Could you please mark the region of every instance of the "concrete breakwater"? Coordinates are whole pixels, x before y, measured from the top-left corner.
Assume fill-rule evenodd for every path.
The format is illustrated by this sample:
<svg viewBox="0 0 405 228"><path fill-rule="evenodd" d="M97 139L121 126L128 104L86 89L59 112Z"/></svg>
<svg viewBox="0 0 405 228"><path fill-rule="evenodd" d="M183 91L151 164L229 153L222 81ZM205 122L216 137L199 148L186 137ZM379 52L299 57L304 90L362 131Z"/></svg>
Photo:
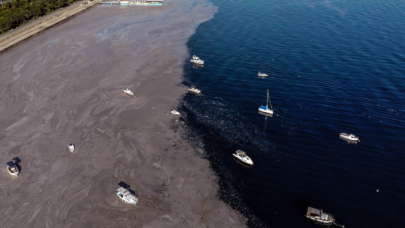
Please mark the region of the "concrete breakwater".
<svg viewBox="0 0 405 228"><path fill-rule="evenodd" d="M0 52L1 52L9 48L30 37L46 29L67 19L99 3L97 1L90 1L92 2L82 1L84 2L79 2L39 19L19 28L0 37Z"/></svg>

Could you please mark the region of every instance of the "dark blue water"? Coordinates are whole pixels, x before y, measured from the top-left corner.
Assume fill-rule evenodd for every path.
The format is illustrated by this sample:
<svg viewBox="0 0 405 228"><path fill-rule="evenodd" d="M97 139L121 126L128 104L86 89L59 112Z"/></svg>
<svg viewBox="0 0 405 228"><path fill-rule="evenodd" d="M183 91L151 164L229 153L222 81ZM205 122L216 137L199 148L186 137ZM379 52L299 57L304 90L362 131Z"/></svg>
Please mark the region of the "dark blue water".
<svg viewBox="0 0 405 228"><path fill-rule="evenodd" d="M203 148L220 181L219 197L247 216L249 227L315 227L304 218L307 206L319 208L334 215L338 223L350 227L405 227L405 129L405 2L394 0L349 1L291 0L212 0L219 10L213 19L199 26L196 33L188 43L190 54L196 54L207 62L204 68L193 68L187 60L185 67L185 85L194 84L202 90L203 96L187 95L181 110L190 129L190 136L195 145ZM247 168L234 161L231 155L237 148L247 152L255 163L254 167ZM269 89L275 116L266 118L257 112L257 107L266 102L266 89ZM355 133L362 141L357 144L349 144L337 136L339 132ZM263 79L257 77L257 71L268 73L271 77Z"/></svg>

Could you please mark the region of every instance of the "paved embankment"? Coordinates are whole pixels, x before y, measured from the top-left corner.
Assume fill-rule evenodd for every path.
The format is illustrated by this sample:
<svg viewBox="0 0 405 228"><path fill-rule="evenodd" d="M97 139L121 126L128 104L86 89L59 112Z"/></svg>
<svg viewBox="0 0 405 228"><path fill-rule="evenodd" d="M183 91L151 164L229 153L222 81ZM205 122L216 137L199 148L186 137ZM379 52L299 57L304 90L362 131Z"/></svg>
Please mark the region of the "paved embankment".
<svg viewBox="0 0 405 228"><path fill-rule="evenodd" d="M62 9L44 17L36 20L26 25L19 28L0 37L0 52L5 50L30 37L54 25L87 9L99 3L95 1L89 3L83 1Z"/></svg>

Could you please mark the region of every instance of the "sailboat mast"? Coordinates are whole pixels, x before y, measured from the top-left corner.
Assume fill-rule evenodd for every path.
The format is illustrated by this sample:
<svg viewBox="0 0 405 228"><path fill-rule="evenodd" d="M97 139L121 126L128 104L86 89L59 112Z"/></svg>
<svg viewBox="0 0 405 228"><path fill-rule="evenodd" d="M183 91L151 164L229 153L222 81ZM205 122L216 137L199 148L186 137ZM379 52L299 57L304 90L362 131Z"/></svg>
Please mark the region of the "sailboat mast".
<svg viewBox="0 0 405 228"><path fill-rule="evenodd" d="M272 107L269 94L269 90L267 88L267 109L268 107L269 102L270 104L271 110L273 110Z"/></svg>

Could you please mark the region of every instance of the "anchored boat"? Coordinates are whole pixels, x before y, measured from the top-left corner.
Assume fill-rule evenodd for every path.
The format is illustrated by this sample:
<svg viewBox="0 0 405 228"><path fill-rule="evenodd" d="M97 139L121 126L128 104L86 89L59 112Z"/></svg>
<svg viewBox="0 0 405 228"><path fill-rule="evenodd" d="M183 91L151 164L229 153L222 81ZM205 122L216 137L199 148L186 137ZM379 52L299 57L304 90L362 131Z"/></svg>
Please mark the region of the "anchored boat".
<svg viewBox="0 0 405 228"><path fill-rule="evenodd" d="M170 112L174 115L181 115L178 111L174 110L173 110Z"/></svg>
<svg viewBox="0 0 405 228"><path fill-rule="evenodd" d="M360 139L356 136L352 134L344 133L339 133L340 138L347 140L353 141L360 142Z"/></svg>
<svg viewBox="0 0 405 228"><path fill-rule="evenodd" d="M308 206L307 212L305 216L308 220L320 225L338 225L336 226L345 227L342 225L340 225L336 223L334 218L331 214L325 213L324 213L322 209L318 209L311 207Z"/></svg>
<svg viewBox="0 0 405 228"><path fill-rule="evenodd" d="M268 77L268 74L262 73L259 71L258 74L259 77Z"/></svg>
<svg viewBox="0 0 405 228"><path fill-rule="evenodd" d="M134 97L134 93L130 90L128 88L124 88L123 91L124 94L132 97L133 95Z"/></svg>
<svg viewBox="0 0 405 228"><path fill-rule="evenodd" d="M201 94L201 90L197 89L196 86L190 86L192 87L188 89L188 91L196 94L199 95Z"/></svg>
<svg viewBox="0 0 405 228"><path fill-rule="evenodd" d="M75 152L75 145L72 143L71 142L68 146L70 152L73 153Z"/></svg>
<svg viewBox="0 0 405 228"><path fill-rule="evenodd" d="M321 208L321 210L315 208L309 207L308 206L307 213L305 216L307 219L320 224L325 225L332 225L334 221L334 217L331 215L327 213L324 213Z"/></svg>
<svg viewBox="0 0 405 228"><path fill-rule="evenodd" d="M269 94L269 90L267 88L267 102L266 106L261 105L258 110L259 110L259 113L267 115L272 115L273 113L272 107ZM269 107L269 103L270 105L270 110Z"/></svg>
<svg viewBox="0 0 405 228"><path fill-rule="evenodd" d="M195 64L204 65L204 61L200 59L200 58L195 55L193 55L191 60L190 61L190 62Z"/></svg>
<svg viewBox="0 0 405 228"><path fill-rule="evenodd" d="M138 201L138 199L134 194L129 191L129 189L126 189L122 187L121 187L117 189L117 196L123 201L128 204L136 205Z"/></svg>
<svg viewBox="0 0 405 228"><path fill-rule="evenodd" d="M15 161L11 161L7 163L7 169L10 174L14 176L18 176L19 174L19 170L15 163L13 162Z"/></svg>
<svg viewBox="0 0 405 228"><path fill-rule="evenodd" d="M244 164L251 166L254 164L250 157L246 155L247 154L243 151L239 150L237 150L233 155L234 158L238 160Z"/></svg>

